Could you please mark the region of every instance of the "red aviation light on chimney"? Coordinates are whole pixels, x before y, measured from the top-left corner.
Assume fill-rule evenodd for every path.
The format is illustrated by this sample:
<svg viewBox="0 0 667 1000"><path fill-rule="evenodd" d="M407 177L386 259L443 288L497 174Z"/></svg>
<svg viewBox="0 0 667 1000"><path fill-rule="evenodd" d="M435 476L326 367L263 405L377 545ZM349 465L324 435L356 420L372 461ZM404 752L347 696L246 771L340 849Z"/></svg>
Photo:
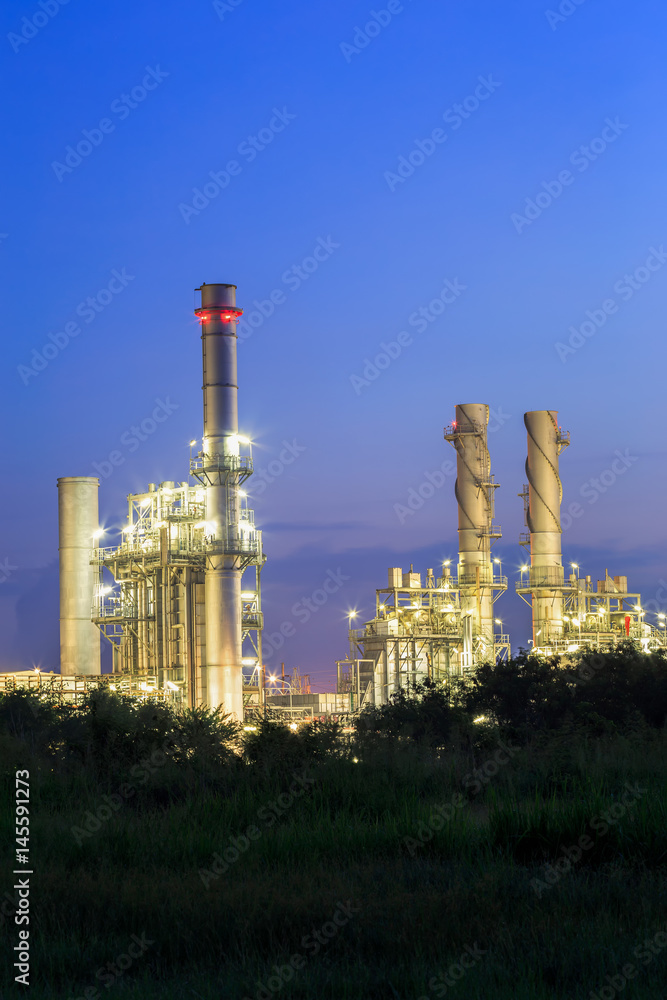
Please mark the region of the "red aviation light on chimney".
<svg viewBox="0 0 667 1000"><path fill-rule="evenodd" d="M201 308L194 310L195 314L199 319L200 323L204 323L219 320L222 322L236 322L239 317L243 314L243 309L237 307L225 306L220 313L212 312L210 308Z"/></svg>

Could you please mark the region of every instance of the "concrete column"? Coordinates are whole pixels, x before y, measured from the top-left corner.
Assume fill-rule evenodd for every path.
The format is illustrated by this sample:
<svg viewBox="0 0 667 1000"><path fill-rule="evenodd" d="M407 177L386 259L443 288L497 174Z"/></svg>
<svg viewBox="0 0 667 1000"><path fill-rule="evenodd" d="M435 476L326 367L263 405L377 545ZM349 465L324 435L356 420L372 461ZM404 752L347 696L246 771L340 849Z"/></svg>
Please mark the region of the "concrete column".
<svg viewBox="0 0 667 1000"><path fill-rule="evenodd" d="M61 674L66 675L84 674L95 675L101 673L100 648L101 636L97 627L91 620L97 579L95 568L90 561L96 532L99 526L98 499L99 480L94 477L66 477L58 479L59 511L60 618Z"/></svg>

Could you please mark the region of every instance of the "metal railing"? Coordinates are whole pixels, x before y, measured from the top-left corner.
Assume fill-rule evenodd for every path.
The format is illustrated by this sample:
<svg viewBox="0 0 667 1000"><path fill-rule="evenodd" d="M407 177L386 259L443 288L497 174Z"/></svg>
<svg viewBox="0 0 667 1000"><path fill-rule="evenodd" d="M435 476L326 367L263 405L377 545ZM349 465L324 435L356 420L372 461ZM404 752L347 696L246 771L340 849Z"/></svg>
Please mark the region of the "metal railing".
<svg viewBox="0 0 667 1000"><path fill-rule="evenodd" d="M240 472L250 475L253 471L253 459L249 456L221 455L223 456L215 456L205 457L201 459L193 459L190 464L190 469L193 475L197 472L206 472L210 471L223 472Z"/></svg>

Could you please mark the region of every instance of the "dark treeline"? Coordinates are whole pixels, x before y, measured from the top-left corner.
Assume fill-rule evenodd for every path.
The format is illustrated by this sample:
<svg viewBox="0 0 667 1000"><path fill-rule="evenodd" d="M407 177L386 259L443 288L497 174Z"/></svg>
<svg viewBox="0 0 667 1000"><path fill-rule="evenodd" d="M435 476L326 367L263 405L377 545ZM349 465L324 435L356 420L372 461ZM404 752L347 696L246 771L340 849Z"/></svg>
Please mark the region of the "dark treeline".
<svg viewBox="0 0 667 1000"><path fill-rule="evenodd" d="M95 1000L112 995L134 1000L313 998L414 1000L442 996L448 969L464 954L481 956L460 985L461 996L475 1000L585 1000L648 938L664 929L667 859L667 658L661 653L642 654L629 645L608 653L580 652L565 664L521 654L505 664L482 666L473 678L396 693L389 704L366 710L350 724L289 724L267 718L242 727L216 710L177 711L160 702L136 702L98 691L82 705L63 705L18 692L0 697L0 839L5 882L0 886L0 936L9 955L16 939L13 898L15 770L30 771L30 859L34 872L31 923L31 996L36 1000ZM623 990L626 1000L664 1000L664 959L658 958ZM2 998L25 996L8 963L0 972ZM337 915L341 927L317 949L312 938ZM118 971L133 940L140 953L126 970Z"/></svg>

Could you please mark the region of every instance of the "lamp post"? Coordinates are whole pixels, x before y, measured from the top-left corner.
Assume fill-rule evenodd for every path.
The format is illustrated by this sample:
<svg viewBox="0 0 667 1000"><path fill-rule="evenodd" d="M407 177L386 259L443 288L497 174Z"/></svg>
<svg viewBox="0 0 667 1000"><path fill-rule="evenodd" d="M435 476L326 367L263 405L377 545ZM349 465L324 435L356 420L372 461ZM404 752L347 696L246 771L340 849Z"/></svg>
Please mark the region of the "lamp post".
<svg viewBox="0 0 667 1000"><path fill-rule="evenodd" d="M290 718L294 717L293 716L293 688L291 683L287 681L281 680L281 686L287 685L289 692ZM274 675L270 675L269 682L274 685L278 683L278 678ZM274 689L274 694L276 693Z"/></svg>

